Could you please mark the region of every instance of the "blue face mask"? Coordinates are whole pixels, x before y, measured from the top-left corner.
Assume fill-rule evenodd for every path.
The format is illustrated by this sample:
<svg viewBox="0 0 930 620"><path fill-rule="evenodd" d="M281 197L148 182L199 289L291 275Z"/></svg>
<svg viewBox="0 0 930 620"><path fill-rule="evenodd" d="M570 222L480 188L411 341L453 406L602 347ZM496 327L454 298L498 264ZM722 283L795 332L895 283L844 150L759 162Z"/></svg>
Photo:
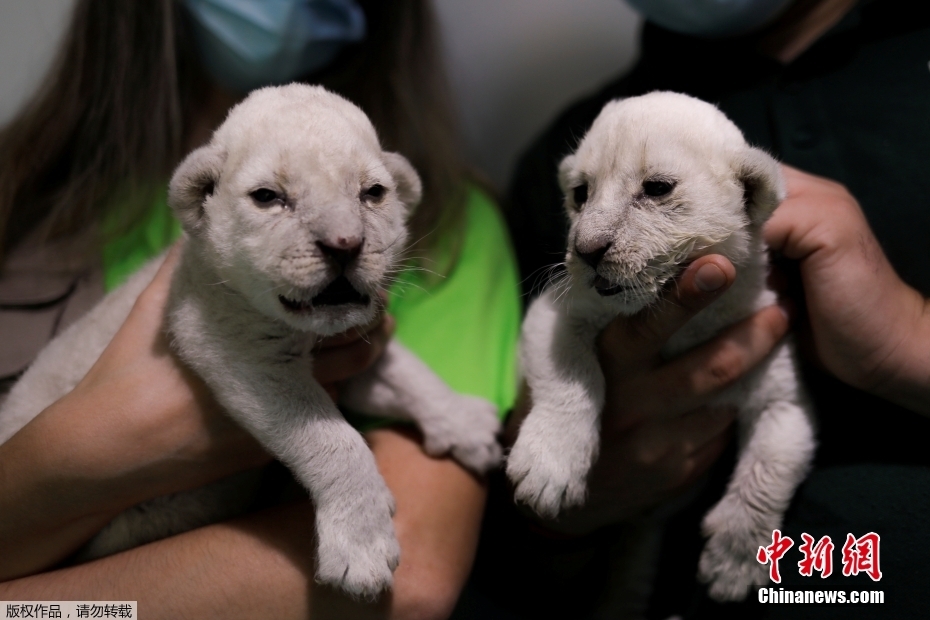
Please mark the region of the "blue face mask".
<svg viewBox="0 0 930 620"><path fill-rule="evenodd" d="M672 31L704 37L721 37L745 34L765 24L790 4L793 0L626 0L649 21Z"/></svg>
<svg viewBox="0 0 930 620"><path fill-rule="evenodd" d="M192 18L195 40L203 66L218 83L235 92L244 93L263 86L287 83L323 67L331 61L345 44L364 39L366 28L364 13L354 0L182 0Z"/></svg>

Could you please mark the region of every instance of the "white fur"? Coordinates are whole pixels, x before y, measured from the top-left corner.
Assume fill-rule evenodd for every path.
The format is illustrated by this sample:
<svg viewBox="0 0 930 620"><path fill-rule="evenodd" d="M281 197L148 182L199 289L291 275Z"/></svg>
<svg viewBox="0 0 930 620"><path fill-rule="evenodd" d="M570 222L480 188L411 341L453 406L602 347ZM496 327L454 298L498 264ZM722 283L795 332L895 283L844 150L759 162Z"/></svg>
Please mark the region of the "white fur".
<svg viewBox="0 0 930 620"><path fill-rule="evenodd" d="M400 553L391 522L395 503L362 436L349 425L321 386L313 380L311 348L320 337L370 322L377 312L378 295L406 242L405 219L420 197L420 180L403 156L382 151L373 127L357 106L318 87L294 85L258 90L232 110L209 144L190 154L171 179L168 200L185 227L186 243L172 282L166 327L177 355L206 381L223 407L296 475L314 500L318 544L317 580L367 598L390 586ZM408 418L420 424L429 455L449 454L480 474L496 464L501 454L495 438L499 426L494 406L482 399L455 394L414 355L393 341L373 368L348 382L343 391L346 405L360 412ZM47 406L71 390L100 355L159 266L161 258L150 264L42 351L41 355L13 389L0 414L0 442L5 441ZM246 508L258 480L247 474L202 489L152 501L123 513L80 552L82 558L98 557L230 516ZM342 274L368 302L321 305L309 302ZM360 253L343 267L325 255L319 243L343 249L361 241ZM252 194L259 188L273 189L282 199L262 204ZM385 189L380 199L364 193L377 183Z"/></svg>
<svg viewBox="0 0 930 620"><path fill-rule="evenodd" d="M595 337L616 315L631 315L649 307L687 263L704 254L721 253L736 265L738 278L731 288L677 331L661 352L669 359L714 336L727 326L774 302L774 294L765 287L767 261L760 227L785 195L778 164L762 151L749 147L738 129L714 106L679 93L655 92L644 96L607 103L576 151L561 163L560 177L571 222L564 280L546 291L530 307L522 332L521 358L534 403L508 458L507 473L515 485L515 497L548 518L585 501L587 475L597 456L605 386L595 352ZM783 343L758 367L713 401L739 407L739 460L724 497L704 518L703 531L709 537L700 561L699 577L710 584L710 595L721 600L743 599L751 586L767 583L766 569L754 559L759 546L769 543L795 490L808 471L815 447L813 415L799 384L789 344ZM674 186L666 196L649 197L643 183L662 180ZM595 270L578 255L609 245ZM573 197L586 197L574 188L587 185L587 200L579 206Z"/></svg>

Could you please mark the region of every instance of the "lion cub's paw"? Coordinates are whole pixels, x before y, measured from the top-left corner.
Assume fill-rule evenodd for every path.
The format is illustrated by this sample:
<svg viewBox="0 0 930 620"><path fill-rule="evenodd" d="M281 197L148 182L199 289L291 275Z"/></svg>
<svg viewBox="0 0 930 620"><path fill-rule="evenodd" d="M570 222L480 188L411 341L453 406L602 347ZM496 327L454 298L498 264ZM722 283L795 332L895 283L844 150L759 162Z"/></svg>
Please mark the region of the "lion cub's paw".
<svg viewBox="0 0 930 620"><path fill-rule="evenodd" d="M772 520L771 528L765 529L757 525L758 519L753 519L743 505L728 494L705 516L702 526L703 531L709 538L703 550L699 563L698 578L709 585L709 595L717 601L742 601L754 586L762 586L769 583L767 567L757 562L756 555L760 546L764 546L772 531L777 525L777 520Z"/></svg>
<svg viewBox="0 0 930 620"><path fill-rule="evenodd" d="M424 446L427 453L434 456L449 454L463 466L481 475L501 463L502 451L497 436L501 428L496 406L481 398L464 395L457 395L446 408L447 414L433 424L423 424Z"/></svg>
<svg viewBox="0 0 930 620"><path fill-rule="evenodd" d="M715 536L708 540L700 558L698 576L701 581L708 584L710 597L719 601L739 601L745 599L752 587L766 585L769 581L766 568L752 557L748 560L726 548L731 543L722 536Z"/></svg>
<svg viewBox="0 0 930 620"><path fill-rule="evenodd" d="M374 600L382 591L389 590L393 583L393 572L399 564L400 550L394 531L392 519L396 504L385 486L383 490L376 495L374 500L354 502L352 507L345 506L332 510L318 507L317 528L319 542L316 578L318 582L338 588L357 599Z"/></svg>
<svg viewBox="0 0 930 620"><path fill-rule="evenodd" d="M564 509L583 504L586 496L587 467L582 467L571 451L537 450L522 431L507 459L507 474L514 485L514 496L517 501L528 505L540 516L554 518Z"/></svg>

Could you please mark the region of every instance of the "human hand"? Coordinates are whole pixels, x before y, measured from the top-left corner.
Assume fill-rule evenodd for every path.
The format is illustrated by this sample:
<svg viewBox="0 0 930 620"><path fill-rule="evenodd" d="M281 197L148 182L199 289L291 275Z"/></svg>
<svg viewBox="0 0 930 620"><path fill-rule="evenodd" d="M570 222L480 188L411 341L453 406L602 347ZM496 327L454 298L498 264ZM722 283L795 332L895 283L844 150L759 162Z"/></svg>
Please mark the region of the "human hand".
<svg viewBox="0 0 930 620"><path fill-rule="evenodd" d="M174 356L163 330L163 317L172 275L180 251L174 248L96 363L73 391L48 407L0 448L0 513L5 514L0 530L0 557L0 579L39 570L66 557L122 510L151 498L201 486L228 475L261 465L271 459L255 440L220 409L207 386ZM373 323L350 334L338 335L320 342L315 357L315 377L334 395L337 383L364 370L380 356L392 331L393 321L380 315Z"/></svg>
<svg viewBox="0 0 930 620"><path fill-rule="evenodd" d="M689 265L656 306L633 317L618 317L598 336L598 354L606 381L605 405L601 420L601 450L588 478L588 495L585 506L563 512L557 522L545 523L548 528L574 534L583 534L642 512L680 493L708 469L727 444L736 411L706 406L711 399L764 359L789 328L784 311L772 306L733 326L714 339L668 362L661 358L660 350L670 337L692 317L726 291L736 278L735 267L721 255L710 255L699 258Z"/></svg>
<svg viewBox="0 0 930 620"><path fill-rule="evenodd" d="M202 380L180 362L170 348L163 326L163 316L169 293L171 277L179 257L179 248L174 247L150 285L142 292L125 322L98 360L74 391L76 398L108 400L111 418L101 423L131 430L134 436L122 438L135 448L133 460L124 471L143 465L146 469L125 480L140 496L128 498L131 504L163 494L196 487L228 475L263 464L271 459L252 437L223 412ZM391 317L380 313L370 324L321 340L314 348L313 376L335 400L339 383L365 370L380 356L393 331L394 323ZM139 477L161 483L155 487L140 485ZM107 429L100 429L100 436L108 437Z"/></svg>
<svg viewBox="0 0 930 620"><path fill-rule="evenodd" d="M765 226L764 235L770 249L799 264L804 299L799 325L801 348L830 373L854 387L871 392L918 411L930 414L930 303L899 278L885 256L857 202L843 185L783 165L788 195Z"/></svg>
<svg viewBox="0 0 930 620"><path fill-rule="evenodd" d="M0 580L42 570L70 555L121 511L141 501L210 482L237 466L244 468L268 460L259 447L222 415L205 385L178 363L171 353L161 327L171 276L179 251L175 248L136 302L130 314L91 369L72 391L45 409L0 447L0 514ZM236 464L237 452L244 464Z"/></svg>

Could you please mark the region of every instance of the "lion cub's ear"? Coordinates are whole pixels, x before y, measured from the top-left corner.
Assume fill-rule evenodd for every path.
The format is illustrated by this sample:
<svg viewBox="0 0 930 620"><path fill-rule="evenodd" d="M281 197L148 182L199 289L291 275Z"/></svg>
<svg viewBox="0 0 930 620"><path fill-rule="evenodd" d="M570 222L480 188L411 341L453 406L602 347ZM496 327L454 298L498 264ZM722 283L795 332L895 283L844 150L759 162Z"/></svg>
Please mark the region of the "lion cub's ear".
<svg viewBox="0 0 930 620"><path fill-rule="evenodd" d="M573 153L563 158L558 167L558 180L560 188L565 195L572 189L573 183L571 178L573 173L577 157Z"/></svg>
<svg viewBox="0 0 930 620"><path fill-rule="evenodd" d="M775 209L786 196L784 182L778 162L769 154L759 148L747 147L736 156L735 167L738 179L744 188L744 200L745 208L751 222L755 225L761 225L769 218Z"/></svg>
<svg viewBox="0 0 930 620"><path fill-rule="evenodd" d="M189 154L176 169L169 184L168 203L186 231L190 234L195 234L205 215L204 204L208 196L212 195L218 182L223 164L226 158L224 150L212 144L197 149Z"/></svg>
<svg viewBox="0 0 930 620"><path fill-rule="evenodd" d="M408 215L419 205L422 195L422 184L417 172L405 157L397 153L389 152L384 152L384 164L392 176L396 185L398 196L406 207Z"/></svg>
<svg viewBox="0 0 930 620"><path fill-rule="evenodd" d="M571 218L581 205L575 204L572 192L577 185L579 185L575 170L577 160L577 156L572 153L563 158L558 167L558 183L564 198L563 205L568 212Z"/></svg>

